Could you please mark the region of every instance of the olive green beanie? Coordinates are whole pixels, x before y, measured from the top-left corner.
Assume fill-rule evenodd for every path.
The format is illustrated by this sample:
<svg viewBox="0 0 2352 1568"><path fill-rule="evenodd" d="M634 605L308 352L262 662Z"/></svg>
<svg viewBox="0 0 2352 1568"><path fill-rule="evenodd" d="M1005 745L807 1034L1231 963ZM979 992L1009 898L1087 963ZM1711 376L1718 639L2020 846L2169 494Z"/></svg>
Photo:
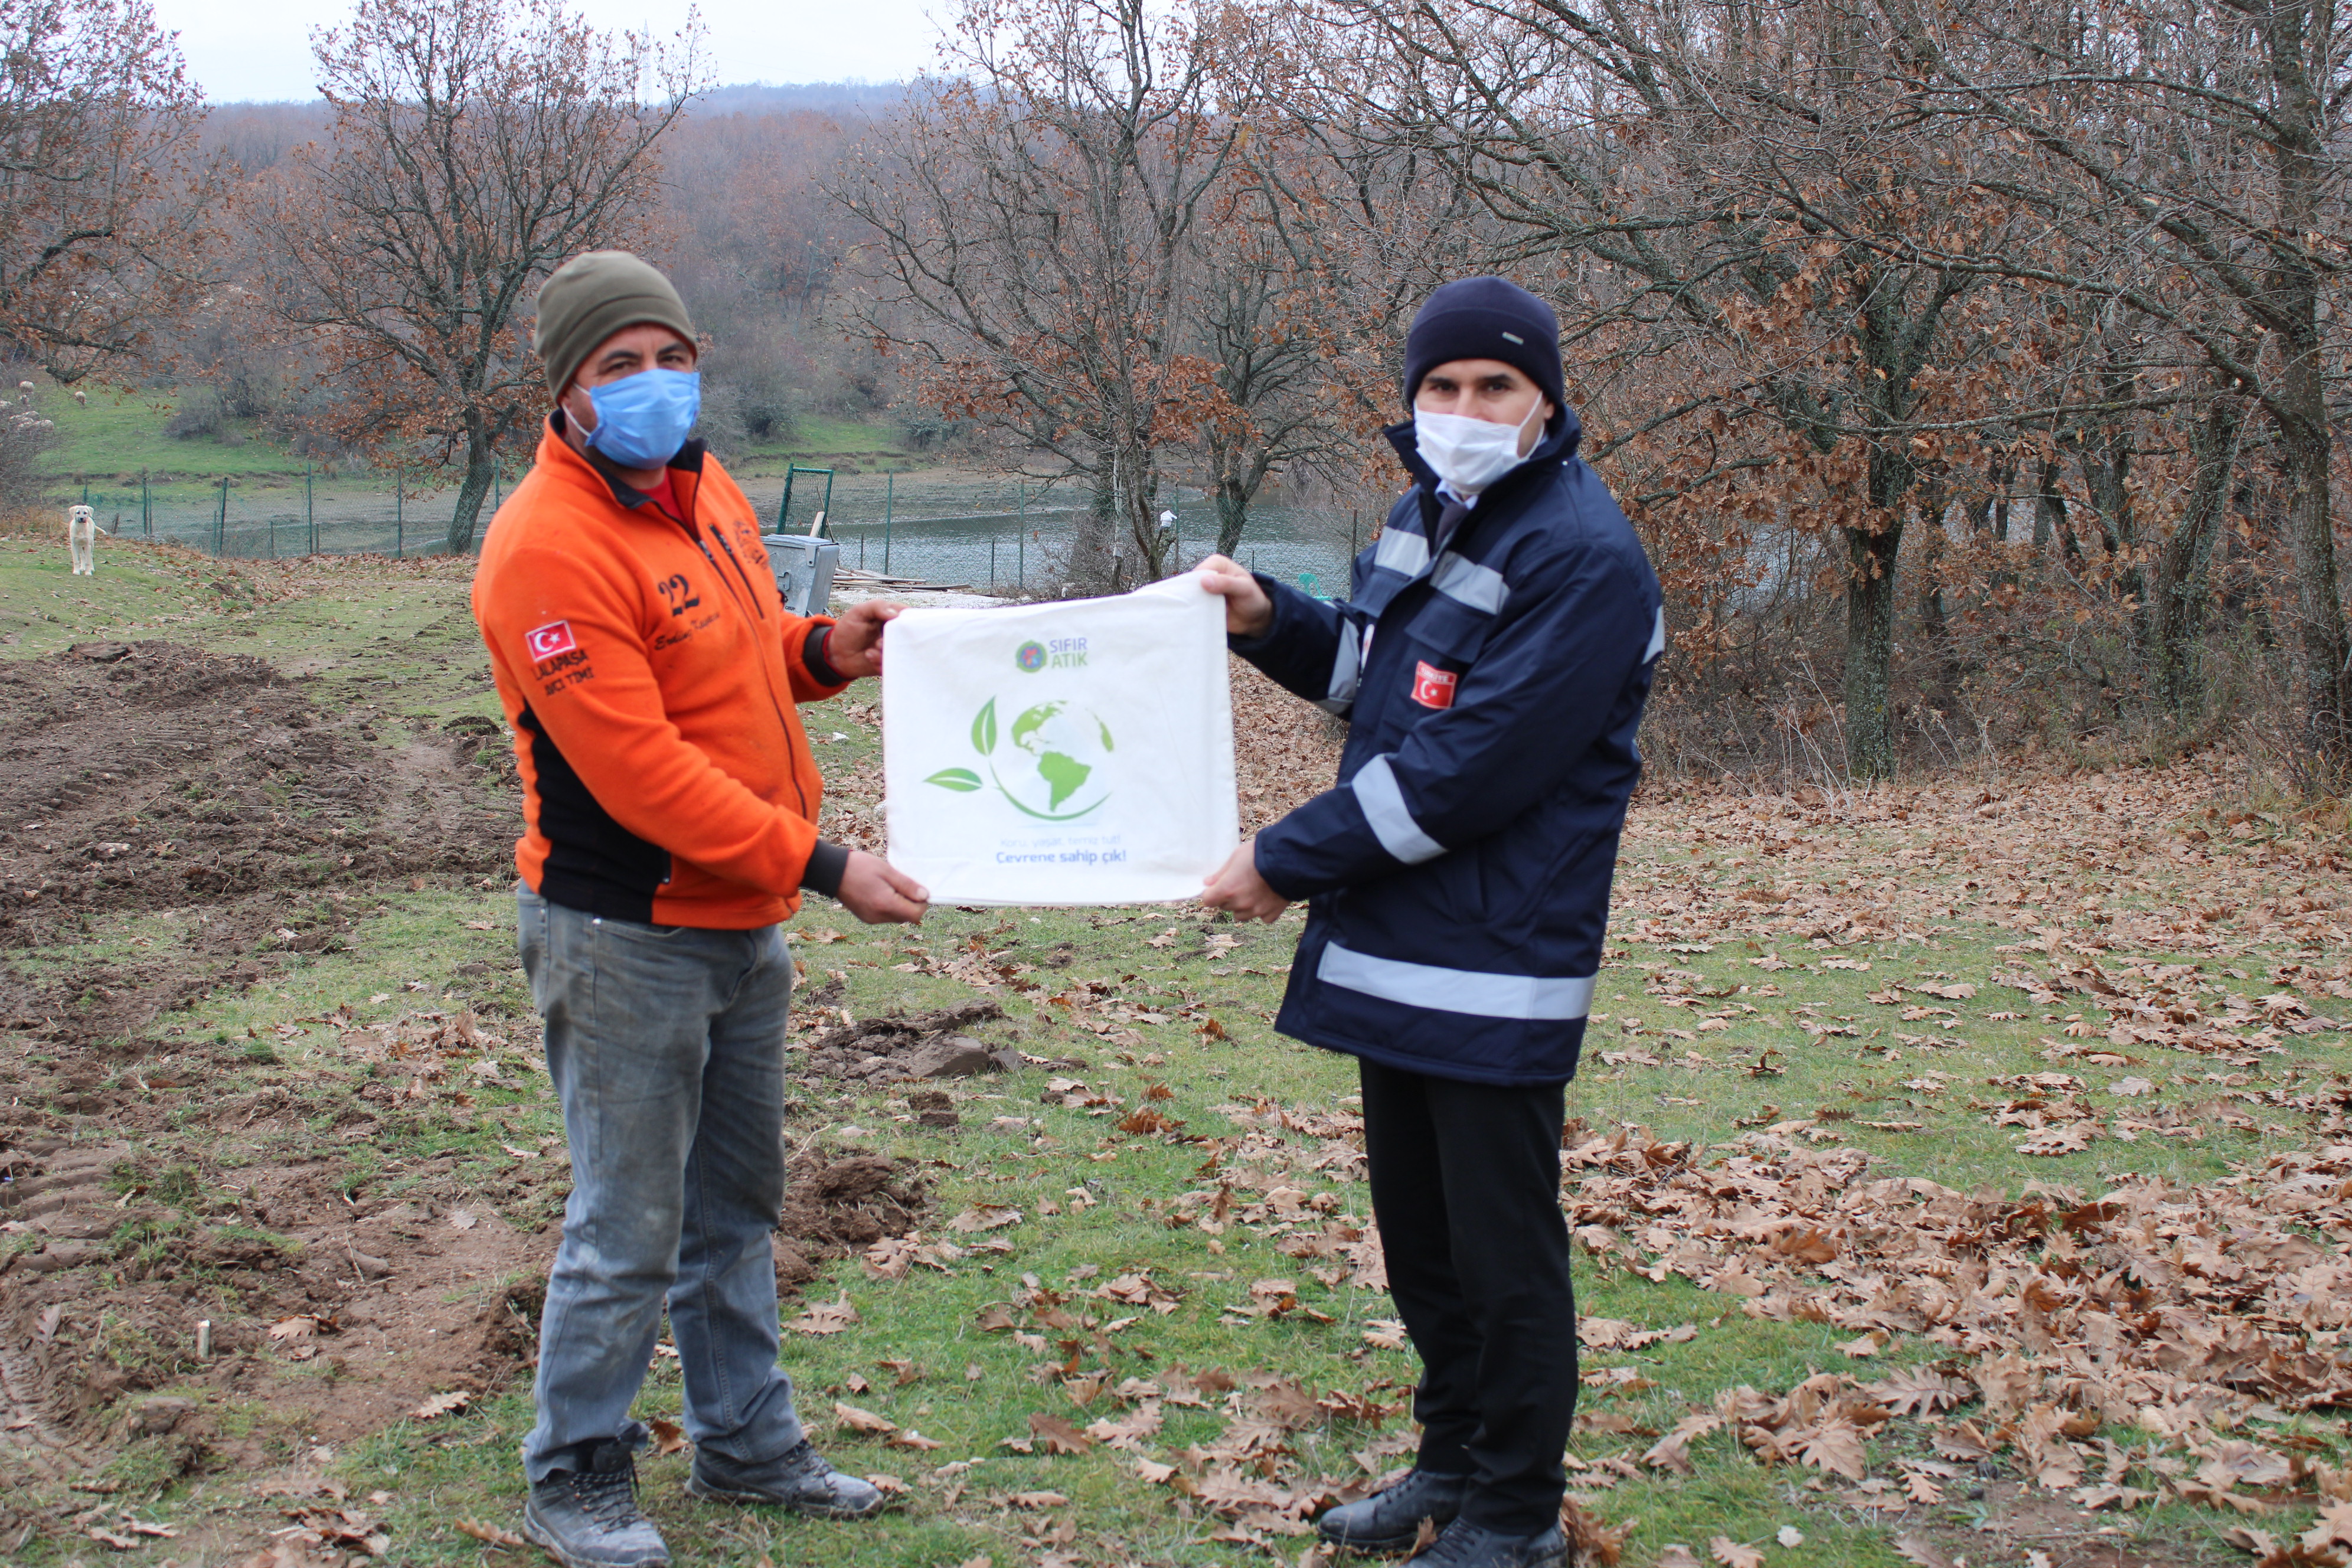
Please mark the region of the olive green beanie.
<svg viewBox="0 0 2352 1568"><path fill-rule="evenodd" d="M560 397L579 366L605 340L624 328L643 323L662 324L693 342L696 333L682 299L663 273L632 253L617 250L586 252L567 261L550 277L539 291L533 347L542 360L551 391Z"/></svg>

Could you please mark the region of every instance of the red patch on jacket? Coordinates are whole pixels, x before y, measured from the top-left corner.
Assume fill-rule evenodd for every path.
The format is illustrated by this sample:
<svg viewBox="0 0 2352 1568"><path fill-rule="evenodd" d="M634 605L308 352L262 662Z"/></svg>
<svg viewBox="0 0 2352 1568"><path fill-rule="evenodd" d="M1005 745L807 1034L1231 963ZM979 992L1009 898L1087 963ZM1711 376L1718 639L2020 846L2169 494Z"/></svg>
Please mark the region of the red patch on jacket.
<svg viewBox="0 0 2352 1568"><path fill-rule="evenodd" d="M1412 697L1416 703L1431 709L1449 709L1454 702L1458 678L1458 673L1436 668L1425 661L1417 661Z"/></svg>
<svg viewBox="0 0 2352 1568"><path fill-rule="evenodd" d="M527 651L533 661L541 661L577 648L576 641L567 621L560 621L528 631L525 635Z"/></svg>

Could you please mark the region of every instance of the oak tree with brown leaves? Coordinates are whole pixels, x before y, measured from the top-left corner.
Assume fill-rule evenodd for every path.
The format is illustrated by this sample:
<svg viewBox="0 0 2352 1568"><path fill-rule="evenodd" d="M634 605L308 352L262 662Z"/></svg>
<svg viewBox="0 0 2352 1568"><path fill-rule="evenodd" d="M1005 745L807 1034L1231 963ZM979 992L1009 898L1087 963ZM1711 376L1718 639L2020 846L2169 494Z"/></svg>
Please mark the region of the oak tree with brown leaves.
<svg viewBox="0 0 2352 1568"><path fill-rule="evenodd" d="M321 350L338 435L355 447L453 468L460 477L448 547L468 549L502 448L531 438L549 400L526 331L538 284L567 258L590 249L641 247L653 237L660 174L656 146L698 88L696 19L669 45L594 30L556 0L362 0L348 25L317 33L313 50L335 120L330 142L300 150L269 188L266 309Z"/></svg>
<svg viewBox="0 0 2352 1568"><path fill-rule="evenodd" d="M143 0L0 0L0 337L64 383L121 363L148 343L156 327L185 314L203 288L210 247L210 209L220 182L194 146L202 105L172 36L160 28Z"/></svg>

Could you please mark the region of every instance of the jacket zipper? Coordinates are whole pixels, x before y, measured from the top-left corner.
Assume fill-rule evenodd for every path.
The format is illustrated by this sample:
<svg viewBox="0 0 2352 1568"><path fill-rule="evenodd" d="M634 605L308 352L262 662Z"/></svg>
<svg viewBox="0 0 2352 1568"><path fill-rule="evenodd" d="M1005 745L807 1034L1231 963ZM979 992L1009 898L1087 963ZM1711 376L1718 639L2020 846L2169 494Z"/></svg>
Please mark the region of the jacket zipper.
<svg viewBox="0 0 2352 1568"><path fill-rule="evenodd" d="M727 553L754 605L755 611L764 621L764 610L760 608L759 598L756 588L751 584L744 569L723 532L718 536L722 550Z"/></svg>
<svg viewBox="0 0 2352 1568"><path fill-rule="evenodd" d="M784 733L789 774L792 780L803 818L814 823L810 815L806 795L798 779L796 766L792 765L790 758L789 735L792 725L776 693L772 676L767 672L763 652L759 659L764 685L777 711L780 722ZM705 541L698 536L695 542L716 574L726 584L728 575L711 554ZM740 608L740 598L732 584L728 584L727 590L731 600L737 600ZM752 595L756 620L764 624L764 615L756 607L756 595ZM733 553L722 539L721 543L732 561ZM748 590L748 578L744 582Z"/></svg>

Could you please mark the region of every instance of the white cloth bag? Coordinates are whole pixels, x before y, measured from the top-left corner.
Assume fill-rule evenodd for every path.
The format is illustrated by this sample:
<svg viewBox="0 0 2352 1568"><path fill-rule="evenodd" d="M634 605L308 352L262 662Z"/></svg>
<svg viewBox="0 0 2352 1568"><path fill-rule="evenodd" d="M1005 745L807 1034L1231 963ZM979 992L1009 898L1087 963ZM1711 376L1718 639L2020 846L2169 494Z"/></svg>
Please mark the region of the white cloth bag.
<svg viewBox="0 0 2352 1568"><path fill-rule="evenodd" d="M1187 573L1123 595L1017 607L908 610L887 626L882 674L888 858L942 903L1098 906L1192 899L1235 847L1238 836L1223 602Z"/></svg>

